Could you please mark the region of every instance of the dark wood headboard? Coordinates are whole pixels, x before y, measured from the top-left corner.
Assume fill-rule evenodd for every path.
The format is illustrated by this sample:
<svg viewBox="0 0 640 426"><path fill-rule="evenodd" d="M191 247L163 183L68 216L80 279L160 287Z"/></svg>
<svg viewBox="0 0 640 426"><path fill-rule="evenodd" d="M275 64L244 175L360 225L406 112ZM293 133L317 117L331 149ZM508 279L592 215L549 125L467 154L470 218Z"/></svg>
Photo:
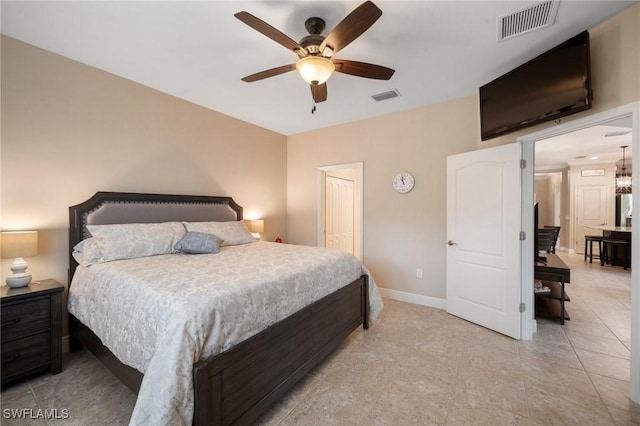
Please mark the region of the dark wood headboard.
<svg viewBox="0 0 640 426"><path fill-rule="evenodd" d="M75 245L90 235L87 230L86 225L99 224L140 223L156 223L174 221L230 221L243 219L243 209L231 197L216 196L175 195L110 192L98 192L89 199L79 204L69 207L69 285L78 264L71 254Z"/></svg>

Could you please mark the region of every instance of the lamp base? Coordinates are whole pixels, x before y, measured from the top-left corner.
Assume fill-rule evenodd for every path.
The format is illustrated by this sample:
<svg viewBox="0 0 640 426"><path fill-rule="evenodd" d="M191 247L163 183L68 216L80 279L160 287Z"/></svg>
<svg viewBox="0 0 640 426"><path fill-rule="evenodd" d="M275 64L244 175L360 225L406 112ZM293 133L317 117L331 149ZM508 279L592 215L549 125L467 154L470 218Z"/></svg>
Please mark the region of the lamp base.
<svg viewBox="0 0 640 426"><path fill-rule="evenodd" d="M27 286L31 282L32 278L31 274L25 273L19 274L12 274L6 278L6 283L9 287L14 288L18 288Z"/></svg>

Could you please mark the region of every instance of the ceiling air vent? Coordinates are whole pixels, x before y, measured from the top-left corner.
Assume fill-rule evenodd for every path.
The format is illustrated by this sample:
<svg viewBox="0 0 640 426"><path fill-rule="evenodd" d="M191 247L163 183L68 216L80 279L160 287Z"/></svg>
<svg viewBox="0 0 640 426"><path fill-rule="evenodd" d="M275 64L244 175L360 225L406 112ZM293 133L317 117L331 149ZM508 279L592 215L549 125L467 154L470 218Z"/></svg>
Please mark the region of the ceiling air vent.
<svg viewBox="0 0 640 426"><path fill-rule="evenodd" d="M400 96L400 94L396 89L390 91L384 92L370 96L377 102L382 101L388 99L394 98Z"/></svg>
<svg viewBox="0 0 640 426"><path fill-rule="evenodd" d="M560 0L551 0L536 4L511 14L503 16L498 18L498 37L499 41L507 39L529 32L542 28L553 25L557 14Z"/></svg>

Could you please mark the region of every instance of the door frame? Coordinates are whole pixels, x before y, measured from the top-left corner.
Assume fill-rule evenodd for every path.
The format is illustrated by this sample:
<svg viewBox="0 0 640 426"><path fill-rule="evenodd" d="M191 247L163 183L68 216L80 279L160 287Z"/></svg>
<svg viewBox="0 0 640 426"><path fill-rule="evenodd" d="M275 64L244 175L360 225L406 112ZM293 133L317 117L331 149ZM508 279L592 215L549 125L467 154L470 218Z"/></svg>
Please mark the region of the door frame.
<svg viewBox="0 0 640 426"><path fill-rule="evenodd" d="M632 170L640 171L640 101L583 117L519 137L515 140L522 145L522 150L525 166L522 170L522 228L526 235L533 235L534 219L533 217L535 142L623 118L631 117L632 127L632 151L638 154L632 156ZM631 279L631 324L630 399L640 404L640 256L634 256L632 260ZM526 238L522 247L521 270L522 300L528 308L526 314L522 318L522 328L521 339L526 340L532 340L536 327L533 310L533 267L534 246L532 238ZM632 219L632 229L636 230L632 235L632 245L640 251L640 215L635 215ZM636 191L640 190L640 173L633 173L633 186ZM634 211L640 211L640 197L633 197L633 207Z"/></svg>
<svg viewBox="0 0 640 426"><path fill-rule="evenodd" d="M358 235L353 238L357 239L359 246L359 259L364 260L364 192L364 162L362 162L340 164L318 167L317 172L318 201L317 204L318 208L317 213L317 236L316 240L318 246L324 246L324 232L325 210L324 182L325 172L330 171L334 172L346 169L358 169L358 175L356 181L356 190L358 194L358 207L354 213L358 218L358 226L353 228Z"/></svg>
<svg viewBox="0 0 640 426"><path fill-rule="evenodd" d="M578 251L583 249L582 243L584 240L584 234L580 238L580 227L578 223L579 217L578 207L580 192L586 188L601 187L605 188L606 197L609 201L605 202L604 204L606 208L604 215L605 215L604 222L597 224L601 226L609 225L615 222L613 215L611 214L611 210L615 211L615 192L612 196L610 189L611 189L610 185L602 184L587 185L585 184L573 184L572 187L574 193L573 200L573 212L570 216L571 225L573 228L572 236L573 246L574 244L573 252L576 254L580 254L584 255L584 251L580 252Z"/></svg>

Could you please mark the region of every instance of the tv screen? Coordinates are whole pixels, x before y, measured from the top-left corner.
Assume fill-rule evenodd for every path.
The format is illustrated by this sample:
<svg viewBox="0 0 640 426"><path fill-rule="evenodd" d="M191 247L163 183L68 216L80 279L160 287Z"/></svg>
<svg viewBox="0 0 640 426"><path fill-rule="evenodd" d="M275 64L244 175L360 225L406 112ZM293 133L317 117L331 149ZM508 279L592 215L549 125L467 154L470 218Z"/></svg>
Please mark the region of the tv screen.
<svg viewBox="0 0 640 426"><path fill-rule="evenodd" d="M585 31L489 83L479 88L482 141L541 123L592 108L592 98L590 68L589 33Z"/></svg>

